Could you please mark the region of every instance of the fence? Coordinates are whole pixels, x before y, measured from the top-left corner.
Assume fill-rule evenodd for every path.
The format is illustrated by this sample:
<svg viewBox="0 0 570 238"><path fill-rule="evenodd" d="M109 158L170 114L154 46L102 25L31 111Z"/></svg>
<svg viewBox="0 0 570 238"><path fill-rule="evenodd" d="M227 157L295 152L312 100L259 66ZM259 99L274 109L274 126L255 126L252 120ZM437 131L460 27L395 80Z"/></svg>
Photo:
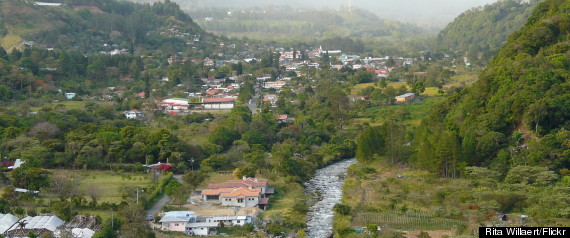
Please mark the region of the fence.
<svg viewBox="0 0 570 238"><path fill-rule="evenodd" d="M398 213L382 212L384 213L365 213L357 214L353 219L353 225L357 227L363 227L369 224L376 224L383 228L388 228L402 230L451 230L456 228L459 226L463 226L467 225L467 222L439 217L429 214L417 212L407 213L402 214Z"/></svg>

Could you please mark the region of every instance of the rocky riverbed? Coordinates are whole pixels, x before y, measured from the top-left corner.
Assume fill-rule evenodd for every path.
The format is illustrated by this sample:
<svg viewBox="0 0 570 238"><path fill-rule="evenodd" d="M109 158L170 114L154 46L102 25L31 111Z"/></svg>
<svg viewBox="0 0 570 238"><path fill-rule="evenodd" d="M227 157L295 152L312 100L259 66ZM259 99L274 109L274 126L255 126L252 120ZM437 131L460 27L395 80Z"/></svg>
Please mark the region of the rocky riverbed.
<svg viewBox="0 0 570 238"><path fill-rule="evenodd" d="M308 215L307 232L307 237L312 238L323 238L332 237L333 231L333 217L334 215L333 208L335 204L339 203L342 198L342 187L344 183L348 167L356 162L356 159L351 159L349 160L341 161L318 170L313 178L309 181L305 183L306 187L306 192L312 197Z"/></svg>

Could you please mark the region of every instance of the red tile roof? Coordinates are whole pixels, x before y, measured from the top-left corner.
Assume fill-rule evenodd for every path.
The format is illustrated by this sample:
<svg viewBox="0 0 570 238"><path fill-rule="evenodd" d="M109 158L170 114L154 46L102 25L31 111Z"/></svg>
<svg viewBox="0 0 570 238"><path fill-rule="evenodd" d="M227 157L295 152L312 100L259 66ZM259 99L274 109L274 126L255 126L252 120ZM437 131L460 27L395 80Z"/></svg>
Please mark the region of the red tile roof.
<svg viewBox="0 0 570 238"><path fill-rule="evenodd" d="M210 189L206 189L202 191L202 195L213 196L228 197L245 196L249 197L256 196L260 196L261 192L261 189L250 189L241 187L239 188L230 188Z"/></svg>
<svg viewBox="0 0 570 238"><path fill-rule="evenodd" d="M203 101L203 103L216 103L229 102L233 102L237 99L233 98L204 98Z"/></svg>
<svg viewBox="0 0 570 238"><path fill-rule="evenodd" d="M230 180L224 183L218 184L209 184L208 187L209 189L228 188L252 187L262 187L267 186L269 180L265 179L250 178L246 178L242 180Z"/></svg>

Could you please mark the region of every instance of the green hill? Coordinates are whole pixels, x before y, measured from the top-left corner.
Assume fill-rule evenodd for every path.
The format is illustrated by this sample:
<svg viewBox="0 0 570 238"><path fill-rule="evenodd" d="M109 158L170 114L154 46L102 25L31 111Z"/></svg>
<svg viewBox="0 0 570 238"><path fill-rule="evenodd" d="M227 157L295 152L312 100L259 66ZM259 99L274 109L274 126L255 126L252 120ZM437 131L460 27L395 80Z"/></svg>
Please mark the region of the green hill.
<svg viewBox="0 0 570 238"><path fill-rule="evenodd" d="M33 1L5 0L0 2L0 35L3 47L8 48L18 46L24 41L32 41L36 44L49 48L67 49L71 47L95 51L106 50L104 44L123 49L163 49L176 52L197 37L202 38L213 37L206 33L187 15L181 10L177 4L168 1L151 4L138 4L124 1L110 0L63 0L63 6L46 6L38 5Z"/></svg>
<svg viewBox="0 0 570 238"><path fill-rule="evenodd" d="M422 124L415 134L415 164L445 176L455 175L466 165L487 166L504 173L510 168L523 165L547 167L562 174L570 168L570 81L570 14L570 1L558 0L548 0L538 5L523 28L511 35L506 43L480 76L479 80L473 86L453 95L441 104L433 108L433 112Z"/></svg>
<svg viewBox="0 0 570 238"><path fill-rule="evenodd" d="M363 9L352 8L349 12L348 8L332 9L295 9L284 6L268 6L261 8L254 8L241 10L226 8L214 8L194 10L189 13L195 18L197 23L205 29L214 33L237 37L245 37L263 40L290 41L304 41L319 40L337 37L348 37L369 40L399 40L420 35L434 33L426 29L411 24L407 24L394 21L381 19L374 14Z"/></svg>
<svg viewBox="0 0 570 238"><path fill-rule="evenodd" d="M441 31L437 37L437 45L442 48L466 54L472 62L478 62L486 63L497 53L499 49L506 41L507 37L522 27L532 12L538 1L508 0L502 0L495 3L478 8L474 8L463 13Z"/></svg>

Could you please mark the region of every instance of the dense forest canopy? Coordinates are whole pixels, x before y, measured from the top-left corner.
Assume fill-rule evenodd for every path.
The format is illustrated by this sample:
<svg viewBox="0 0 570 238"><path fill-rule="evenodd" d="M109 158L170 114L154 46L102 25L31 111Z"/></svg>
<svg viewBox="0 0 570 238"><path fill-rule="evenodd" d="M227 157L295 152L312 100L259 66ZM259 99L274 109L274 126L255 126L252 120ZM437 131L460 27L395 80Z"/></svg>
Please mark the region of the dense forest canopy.
<svg viewBox="0 0 570 238"><path fill-rule="evenodd" d="M567 130L570 117L570 86L568 82L570 61L568 52L570 31L569 2L560 0L549 0L539 5L523 28L512 35L493 60L481 75L480 80L471 87L452 96L434 109L434 111L416 132L414 144L416 151L414 159L417 164L427 169L438 171L445 177L457 171L450 171L451 167L459 168L465 165L488 166L504 173L511 167L522 165L544 166L555 170L566 169L570 166L568 142L570 138ZM438 167L428 166L438 163Z"/></svg>
<svg viewBox="0 0 570 238"><path fill-rule="evenodd" d="M71 47L94 51L106 50L105 44L120 49L128 49L132 51L142 49L165 49L175 52L182 51L188 40L198 36L203 39L213 38L192 21L190 17L182 11L178 5L170 1L159 2L152 4L138 4L126 1L106 0L99 1L85 0L69 0L63 1L64 5L57 7L50 7L35 5L30 2L13 0L1 1L2 10L0 14L0 37L8 35L10 39L20 37L26 41L32 41L37 44L52 48L67 49ZM11 42L6 38L2 45L7 48L14 46L19 42ZM177 34L171 33L174 28Z"/></svg>
<svg viewBox="0 0 570 238"><path fill-rule="evenodd" d="M496 3L477 8L472 9L463 13L452 22L445 27L437 36L437 45L443 49L465 53L468 58L473 62L479 62L486 63L497 53L499 49L506 41L507 37L522 27L536 5L540 1L506 0L501 0Z"/></svg>

